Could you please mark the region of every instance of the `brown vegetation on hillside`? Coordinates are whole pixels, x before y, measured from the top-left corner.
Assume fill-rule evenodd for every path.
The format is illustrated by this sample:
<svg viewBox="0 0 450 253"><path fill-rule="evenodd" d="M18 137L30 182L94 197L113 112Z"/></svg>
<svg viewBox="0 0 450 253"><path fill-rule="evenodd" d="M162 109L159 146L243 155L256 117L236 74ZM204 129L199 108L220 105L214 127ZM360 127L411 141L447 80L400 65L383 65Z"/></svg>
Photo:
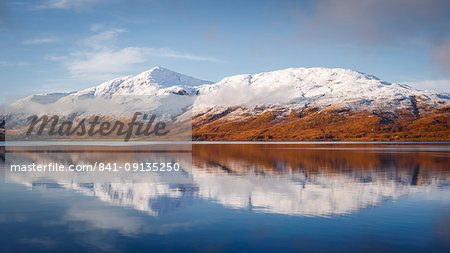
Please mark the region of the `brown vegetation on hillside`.
<svg viewBox="0 0 450 253"><path fill-rule="evenodd" d="M448 107L437 110L419 113L417 108L409 110L400 110L394 113L388 113L380 111L356 111L349 109L310 109L299 112L293 110L286 112L274 109L252 116L243 115L237 118L228 119L228 113L219 117L215 115L199 118L194 117L193 140L201 141L205 140L212 141L450 141L450 109Z"/></svg>

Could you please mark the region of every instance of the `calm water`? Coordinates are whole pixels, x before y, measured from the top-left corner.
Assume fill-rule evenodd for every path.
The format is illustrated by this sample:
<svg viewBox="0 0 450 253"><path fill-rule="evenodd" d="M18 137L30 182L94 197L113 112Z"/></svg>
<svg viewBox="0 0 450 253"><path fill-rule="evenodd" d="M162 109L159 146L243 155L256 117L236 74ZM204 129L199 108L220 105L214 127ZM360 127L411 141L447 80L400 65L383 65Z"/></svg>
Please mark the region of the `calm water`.
<svg viewBox="0 0 450 253"><path fill-rule="evenodd" d="M85 251L102 252L200 251L205 252L229 251L244 252L253 251L377 252L450 252L450 144L444 144L271 144L240 145L226 144L193 145L192 150L158 152L141 147L126 148L102 147L10 148L2 150L2 165L0 184L0 252L81 252ZM129 163L145 163L153 161L179 163L181 170L168 172L68 172L64 173L46 172L9 172L9 164L42 164L54 162L67 165L101 162L113 162L122 165Z"/></svg>

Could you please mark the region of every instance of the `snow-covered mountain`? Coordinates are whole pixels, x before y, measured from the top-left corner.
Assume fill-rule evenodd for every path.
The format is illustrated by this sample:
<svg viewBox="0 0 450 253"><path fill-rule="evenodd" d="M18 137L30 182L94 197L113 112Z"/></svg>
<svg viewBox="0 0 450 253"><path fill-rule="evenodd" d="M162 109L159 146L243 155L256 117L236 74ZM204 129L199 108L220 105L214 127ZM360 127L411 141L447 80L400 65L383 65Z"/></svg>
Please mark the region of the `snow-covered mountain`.
<svg viewBox="0 0 450 253"><path fill-rule="evenodd" d="M146 104L154 106L154 102L171 96L170 103L163 103L164 107L170 104L170 114L189 112L189 118L192 112L194 129L198 130L199 134L193 133L201 139L217 138L226 139L234 126L227 123L250 126L247 135L266 133L263 139L274 137L266 131L273 126L281 127L285 123L291 124L292 132L307 128L315 131L301 134L312 134L312 140L319 138L336 138L322 128L318 133L317 122L324 118L331 125L344 122L352 118L357 122L363 124L359 129L350 131L356 136L366 136L368 128L372 131L393 132L393 128L403 130L405 126L424 118L428 119L412 125L416 128L425 124L435 132L435 123L439 125L440 135L433 136L434 140L443 134L449 138L448 127L450 94L431 91L416 90L404 84L387 82L371 75L347 69L335 68L291 68L269 72L231 76L215 83L180 74L161 67L156 67L137 75L121 77L105 82L97 86L76 92L36 95L19 100L13 105L20 108L38 110L66 108L65 113L70 109L67 104L82 101L86 98L120 98L132 96L144 97L144 104L120 102L120 108L126 111L145 110L155 110L151 107L145 108ZM277 137L278 138L302 140L298 133L290 136ZM262 119L261 125L253 125L256 119ZM104 112L109 106L101 101ZM250 140L237 135L234 139ZM340 132L344 133L351 130L344 128ZM385 128L386 124L391 124L391 129ZM431 131L424 128L421 133ZM371 136L368 140L377 139ZM377 119L369 121L373 116ZM367 121L357 120L358 117ZM410 136L409 132L403 136Z"/></svg>
<svg viewBox="0 0 450 253"><path fill-rule="evenodd" d="M13 103L14 106L23 106L28 103L37 103L43 105L51 104L57 102L69 102L78 99L93 97L99 97L136 96L157 96L169 94L186 95L190 95L195 94L201 85L205 85L212 84L212 82L198 79L185 75L160 67L155 67L134 76L126 76L120 77L104 82L99 85L79 91L74 91L63 93L52 93L32 95L21 99Z"/></svg>
<svg viewBox="0 0 450 253"><path fill-rule="evenodd" d="M18 100L13 103L13 105L21 105L26 104L32 102L42 104L50 104L55 102L61 98L65 97L76 92L73 91L71 92L66 92L48 93L32 95Z"/></svg>
<svg viewBox="0 0 450 253"><path fill-rule="evenodd" d="M297 106L311 105L319 107L325 107L331 105L350 106L356 109L365 109L371 107L381 107L386 109L401 106L411 106L411 96L418 96L432 106L448 102L450 98L448 94L441 94L431 91L419 91L404 84L392 83L381 80L377 77L352 70L337 68L291 68L282 70L255 74L249 74L227 77L212 85L204 86L199 89L200 96L198 106L222 105L227 106L260 106L283 105Z"/></svg>
<svg viewBox="0 0 450 253"><path fill-rule="evenodd" d="M292 68L255 74L244 74L227 77L220 81L215 83L198 79L171 71L161 67L155 67L138 75L120 77L104 82L97 86L76 92L33 95L20 100L20 102L36 102L42 104L47 104L55 102L60 99L69 100L92 96L110 97L128 95L158 96L167 94L186 95L198 95L196 104L197 108L224 106L241 106L249 108L257 106L311 106L324 107L332 105L350 106L354 109L366 109L372 107L388 109L411 105L411 97L419 97L422 101L434 107L449 103L450 94L416 90L404 84L392 83L381 80L375 76L347 69L335 68Z"/></svg>
<svg viewBox="0 0 450 253"><path fill-rule="evenodd" d="M98 86L90 88L71 94L73 97L82 96L87 96L91 95L98 96L111 96L134 95L162 95L171 93L181 95L192 94L196 91L196 87L205 84L211 84L212 82L201 80L185 75L177 73L161 67L155 67L151 69L134 76L130 76L120 77L103 83Z"/></svg>

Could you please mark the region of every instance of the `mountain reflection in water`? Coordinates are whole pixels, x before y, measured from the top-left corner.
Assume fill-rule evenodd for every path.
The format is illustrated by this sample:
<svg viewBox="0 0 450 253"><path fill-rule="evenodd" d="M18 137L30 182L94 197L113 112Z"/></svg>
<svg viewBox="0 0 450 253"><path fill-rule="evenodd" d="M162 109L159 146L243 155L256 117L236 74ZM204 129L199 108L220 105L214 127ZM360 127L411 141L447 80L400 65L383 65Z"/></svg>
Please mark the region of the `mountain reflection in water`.
<svg viewBox="0 0 450 253"><path fill-rule="evenodd" d="M363 208L380 205L382 201L421 192L429 192L449 185L450 179L449 168L448 145L402 144L397 145L375 144L333 144L302 145L296 144L195 144L191 152L147 152L143 146L131 152L118 151L99 147L72 147L55 151L10 149L6 153L6 162L28 164L33 162L42 164L56 162L63 164L80 164L90 162L132 162L170 161L180 163L182 170L177 172L158 172L122 173L104 172L95 174L71 173L11 173L6 170L5 177L9 181L26 185L33 189L46 189L61 188L76 191L114 205L129 207L146 213L153 216L160 216L177 209L186 207L199 200L214 202L230 208L251 210L257 212L301 216L326 216L351 214Z"/></svg>

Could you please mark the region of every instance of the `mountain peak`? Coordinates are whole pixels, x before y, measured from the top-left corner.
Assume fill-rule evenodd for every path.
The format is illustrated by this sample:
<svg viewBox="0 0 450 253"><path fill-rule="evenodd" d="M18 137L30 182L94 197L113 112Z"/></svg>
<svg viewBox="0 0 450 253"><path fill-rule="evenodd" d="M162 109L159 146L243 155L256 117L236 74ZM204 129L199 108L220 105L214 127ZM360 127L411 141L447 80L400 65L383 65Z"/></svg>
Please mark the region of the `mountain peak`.
<svg viewBox="0 0 450 253"><path fill-rule="evenodd" d="M184 75L162 67L157 66L133 76L127 76L113 79L105 82L99 85L74 94L74 96L81 95L109 96L122 95L148 95L163 94L169 92L178 92L182 90L189 90L194 87L206 84L211 84L212 82L201 80L190 76Z"/></svg>
<svg viewBox="0 0 450 253"><path fill-rule="evenodd" d="M211 83L211 82L198 79L193 77L178 73L174 71L158 66L157 66L150 69L130 78L130 80L134 80L139 82L142 81L146 82L150 85L155 85L161 88L169 87L174 86L198 86L198 85Z"/></svg>
<svg viewBox="0 0 450 253"><path fill-rule="evenodd" d="M162 72L166 72L177 73L173 71L162 67L160 66L156 66L154 67L153 67L147 70L142 72L139 74L137 75L140 75L146 73L153 73Z"/></svg>

